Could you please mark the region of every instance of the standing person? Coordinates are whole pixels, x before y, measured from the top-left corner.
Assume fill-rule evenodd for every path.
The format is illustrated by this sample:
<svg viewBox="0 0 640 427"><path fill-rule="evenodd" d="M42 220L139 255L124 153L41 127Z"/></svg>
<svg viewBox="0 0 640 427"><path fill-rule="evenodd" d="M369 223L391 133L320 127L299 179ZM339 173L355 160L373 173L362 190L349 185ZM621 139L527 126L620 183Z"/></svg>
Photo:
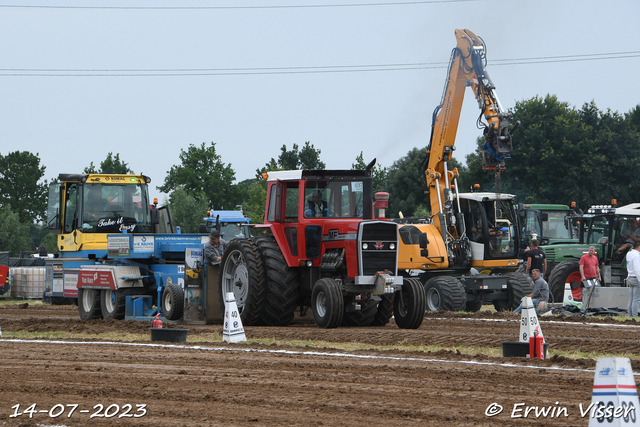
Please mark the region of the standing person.
<svg viewBox="0 0 640 427"><path fill-rule="evenodd" d="M601 278L598 259L596 255L596 250L594 246L590 246L587 253L582 256L579 263L579 268L582 282L589 280L596 279L601 283Z"/></svg>
<svg viewBox="0 0 640 427"><path fill-rule="evenodd" d="M540 270L534 268L531 272L534 283L534 288L532 293L525 296L531 298L537 313L539 310L539 306L540 302L548 302L550 296L548 283L544 279L541 275ZM522 303L519 307L514 310L515 313L520 313L522 309Z"/></svg>
<svg viewBox="0 0 640 427"><path fill-rule="evenodd" d="M222 256L226 248L228 243L223 239L221 239L219 230L214 229L210 233L209 238L210 238L209 242L205 244L204 249L204 254L206 262L210 263L214 265L219 264Z"/></svg>
<svg viewBox="0 0 640 427"><path fill-rule="evenodd" d="M638 306L640 302L640 241L636 241L634 245L633 249L628 252L626 256L628 276L626 279L627 286L629 287L629 292L628 315L632 317L638 317Z"/></svg>
<svg viewBox="0 0 640 427"><path fill-rule="evenodd" d="M543 251L538 247L539 243L537 239L531 239L531 248L527 252L527 260L526 273L529 274L535 269L538 269L543 277L545 276L547 269L547 262L546 257Z"/></svg>

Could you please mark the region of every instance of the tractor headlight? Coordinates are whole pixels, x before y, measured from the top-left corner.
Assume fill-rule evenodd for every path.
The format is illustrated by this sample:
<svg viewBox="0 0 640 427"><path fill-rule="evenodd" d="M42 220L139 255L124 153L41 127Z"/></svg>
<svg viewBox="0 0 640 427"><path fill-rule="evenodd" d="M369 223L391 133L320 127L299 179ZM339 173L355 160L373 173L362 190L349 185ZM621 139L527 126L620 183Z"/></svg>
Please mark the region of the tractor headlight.
<svg viewBox="0 0 640 427"><path fill-rule="evenodd" d="M396 246L395 243L391 243L389 246L389 247L391 250L395 250Z"/></svg>
<svg viewBox="0 0 640 427"><path fill-rule="evenodd" d="M365 250L369 249L368 248L368 244L367 243L363 243L362 245L362 249Z"/></svg>

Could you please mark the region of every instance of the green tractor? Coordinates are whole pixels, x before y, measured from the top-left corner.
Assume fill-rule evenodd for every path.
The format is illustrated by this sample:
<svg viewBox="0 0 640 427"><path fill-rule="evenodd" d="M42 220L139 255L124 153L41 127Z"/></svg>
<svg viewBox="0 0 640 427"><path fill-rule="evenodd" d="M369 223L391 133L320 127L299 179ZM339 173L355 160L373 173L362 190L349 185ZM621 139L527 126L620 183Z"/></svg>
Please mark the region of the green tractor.
<svg viewBox="0 0 640 427"><path fill-rule="evenodd" d="M553 248L553 252L544 251L549 263L552 253L554 268L549 267L548 282L555 301L562 301L566 282L570 283L574 298L580 299L582 285L579 267L579 261L582 256L591 246L595 246L600 265L602 280L602 286L625 286L624 280L627 276L626 262L625 257L626 251L618 254L618 250L627 240L626 233L632 230L632 222L640 220L640 203L635 203L617 208L606 205L592 206L585 214L572 217L571 222L577 234L578 241L574 243L559 244L548 246Z"/></svg>
<svg viewBox="0 0 640 427"><path fill-rule="evenodd" d="M558 249L567 245L574 245L579 243L578 232L572 220L578 215L575 209L566 205L556 204L527 204L520 206L519 213L523 227L523 239L527 240L521 244L522 248L530 246L531 240L535 238L539 241L539 247L545 254L547 262L547 270L545 274L545 278L548 282L550 273L556 265L563 261L565 253ZM520 270L525 271L526 260L525 256L525 264L521 265ZM583 211L578 211L580 215Z"/></svg>

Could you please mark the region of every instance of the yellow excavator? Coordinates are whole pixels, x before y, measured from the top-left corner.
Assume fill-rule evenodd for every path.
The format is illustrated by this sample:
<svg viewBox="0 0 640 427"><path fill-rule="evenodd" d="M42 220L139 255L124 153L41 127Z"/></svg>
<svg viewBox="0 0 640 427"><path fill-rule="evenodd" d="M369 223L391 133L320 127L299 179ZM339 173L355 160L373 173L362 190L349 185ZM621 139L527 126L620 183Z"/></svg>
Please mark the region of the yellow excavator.
<svg viewBox="0 0 640 427"><path fill-rule="evenodd" d="M454 32L458 43L452 52L441 102L434 110L430 142L421 169L425 175L426 193L429 197L431 216L426 218L402 218L395 221L400 222L399 271L407 277L419 277L427 291L427 310L477 311L486 302L492 302L497 310L515 309L520 303L520 299L531 292L533 283L525 274L516 272L520 247L520 228L516 213L515 196L500 193L500 171L504 169L504 160L510 157L512 146L512 134L520 123L510 124L511 114L504 110L499 101L493 84L486 70L486 48L483 40L471 31L458 29ZM472 88L480 110L477 125L483 130L484 142L479 151L482 155L484 170L495 171L497 192L459 193L457 181L459 174L457 168L448 169L455 146L456 135L466 87Z"/></svg>

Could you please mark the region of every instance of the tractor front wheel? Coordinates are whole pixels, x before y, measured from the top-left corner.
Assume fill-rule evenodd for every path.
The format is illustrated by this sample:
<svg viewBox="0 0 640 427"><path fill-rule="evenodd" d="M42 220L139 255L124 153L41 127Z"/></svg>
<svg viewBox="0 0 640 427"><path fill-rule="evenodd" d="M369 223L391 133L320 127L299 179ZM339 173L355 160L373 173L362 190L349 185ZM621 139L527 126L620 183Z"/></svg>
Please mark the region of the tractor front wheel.
<svg viewBox="0 0 640 427"><path fill-rule="evenodd" d="M328 278L324 278L317 281L313 287L311 299L311 305L315 321L318 326L322 328L335 328L339 326L342 320L344 311L344 302L341 290L338 284L334 279Z"/></svg>
<svg viewBox="0 0 640 427"><path fill-rule="evenodd" d="M407 329L415 329L419 328L424 318L426 303L426 296L424 288L421 282L416 279L404 279L402 289L395 292L394 301L394 315L396 323L400 328Z"/></svg>

